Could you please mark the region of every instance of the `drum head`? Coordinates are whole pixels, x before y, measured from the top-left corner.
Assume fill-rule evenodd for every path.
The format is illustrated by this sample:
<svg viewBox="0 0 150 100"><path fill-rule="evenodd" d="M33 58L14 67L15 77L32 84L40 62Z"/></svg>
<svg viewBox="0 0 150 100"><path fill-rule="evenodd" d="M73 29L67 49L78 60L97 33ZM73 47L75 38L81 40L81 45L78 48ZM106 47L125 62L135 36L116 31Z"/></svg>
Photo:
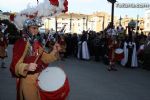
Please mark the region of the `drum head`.
<svg viewBox="0 0 150 100"><path fill-rule="evenodd" d="M38 80L38 84L40 88L41 89L45 91L55 91L62 87L63 86L66 79L66 77L65 73L61 68L57 67L47 67L47 68L43 70L40 74L38 78L39 82Z"/></svg>
<svg viewBox="0 0 150 100"><path fill-rule="evenodd" d="M116 54L120 54L123 53L123 49L119 48L118 47L115 51Z"/></svg>

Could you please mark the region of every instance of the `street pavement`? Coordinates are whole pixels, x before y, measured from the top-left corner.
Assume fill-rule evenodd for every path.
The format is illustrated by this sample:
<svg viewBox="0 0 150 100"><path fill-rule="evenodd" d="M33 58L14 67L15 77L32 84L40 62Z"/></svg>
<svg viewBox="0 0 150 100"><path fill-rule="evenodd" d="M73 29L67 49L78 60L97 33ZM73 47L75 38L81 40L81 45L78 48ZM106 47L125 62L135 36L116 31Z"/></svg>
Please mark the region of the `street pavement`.
<svg viewBox="0 0 150 100"><path fill-rule="evenodd" d="M107 66L100 62L90 61L82 61L72 57L65 59L65 61L57 61L49 65L50 66L57 66L63 68L69 80L70 86L70 92L68 98L68 100L150 100L150 71L144 70L140 68L133 69L121 67L122 66L117 66L118 71L107 71ZM9 45L8 50L8 57L6 60L6 64L7 68L0 68L0 100L15 100L16 98L16 88L15 79L11 77L11 75L9 71L9 66L11 61L12 53L12 45Z"/></svg>

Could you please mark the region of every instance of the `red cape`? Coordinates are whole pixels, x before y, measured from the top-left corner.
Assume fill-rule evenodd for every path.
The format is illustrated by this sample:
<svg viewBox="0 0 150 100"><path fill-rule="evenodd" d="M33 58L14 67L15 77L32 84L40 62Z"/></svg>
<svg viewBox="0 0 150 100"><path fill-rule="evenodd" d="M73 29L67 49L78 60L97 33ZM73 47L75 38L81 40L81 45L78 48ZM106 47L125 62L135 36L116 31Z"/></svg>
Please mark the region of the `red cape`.
<svg viewBox="0 0 150 100"><path fill-rule="evenodd" d="M18 39L20 40L16 40L18 41L14 44L13 51L12 61L10 67L10 71L13 77L17 76L15 74L15 67L19 60L22 56L24 52L27 42L25 41L23 40L25 39Z"/></svg>

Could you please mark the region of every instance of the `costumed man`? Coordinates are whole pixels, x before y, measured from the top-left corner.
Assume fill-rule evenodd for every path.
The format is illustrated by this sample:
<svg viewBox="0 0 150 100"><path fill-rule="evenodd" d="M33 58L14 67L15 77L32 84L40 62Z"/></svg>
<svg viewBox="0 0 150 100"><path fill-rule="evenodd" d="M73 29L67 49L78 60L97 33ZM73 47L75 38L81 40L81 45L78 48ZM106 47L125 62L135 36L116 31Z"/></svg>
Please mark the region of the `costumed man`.
<svg viewBox="0 0 150 100"><path fill-rule="evenodd" d="M137 56L136 43L132 40L128 38L127 38L124 43L123 49L124 51L124 57L121 61L121 65L124 66L128 68L134 68L138 67Z"/></svg>
<svg viewBox="0 0 150 100"><path fill-rule="evenodd" d="M7 39L4 34L5 31L7 27L7 25L6 25L2 23L1 22L0 29L0 54L1 62L1 66L2 68L6 68L5 63L5 61L4 61L7 56L7 48L8 44Z"/></svg>
<svg viewBox="0 0 150 100"><path fill-rule="evenodd" d="M117 71L116 67L115 66L116 59L115 52L116 48L118 48L118 44L116 39L116 35L112 35L108 40L108 52L109 64L108 71L114 70L112 71Z"/></svg>
<svg viewBox="0 0 150 100"><path fill-rule="evenodd" d="M88 40L88 35L84 30L83 33L79 42L78 43L78 52L77 57L82 60L89 60L90 58L90 56L87 42Z"/></svg>
<svg viewBox="0 0 150 100"><path fill-rule="evenodd" d="M35 18L33 19L29 19L25 20L24 25L24 31L26 35L23 36L26 36L16 41L13 48L13 54L10 70L13 76L16 77L17 81L17 99L20 100L41 100L38 89L37 84L37 79L39 74L43 69L47 67L49 63L54 61L58 59L58 55L60 50L61 49L59 43L58 45L57 41L53 47L53 50L49 53L45 52L40 42L36 39L36 35L38 34L38 29L41 25L39 20Z"/></svg>
<svg viewBox="0 0 150 100"><path fill-rule="evenodd" d="M106 31L109 36L116 35L117 35L117 32L114 27L112 28L108 28L107 31Z"/></svg>
<svg viewBox="0 0 150 100"><path fill-rule="evenodd" d="M94 46L93 44L94 49L93 47L94 51L95 61L100 61L101 58L100 57L102 52L102 48L101 44L102 46L101 39L101 34L97 33L93 41L94 43L93 42Z"/></svg>
<svg viewBox="0 0 150 100"><path fill-rule="evenodd" d="M147 40L144 46L142 57L143 61L143 66L144 64L143 68L149 70L150 70L150 32L147 37Z"/></svg>
<svg viewBox="0 0 150 100"><path fill-rule="evenodd" d="M58 43L59 43L61 47L60 54L60 59L63 60L64 60L64 57L66 50L67 45L63 34L60 34L58 39Z"/></svg>
<svg viewBox="0 0 150 100"><path fill-rule="evenodd" d="M137 54L137 49L136 51L137 46L135 40L135 32L133 31L135 28L136 24L132 19L132 21L128 23L128 28L127 26L128 30L128 36L125 40L123 48L124 50L124 59L122 59L121 64L122 65L128 68L134 68L138 67Z"/></svg>
<svg viewBox="0 0 150 100"><path fill-rule="evenodd" d="M122 26L118 26L116 29L118 35L118 39L121 41L123 41L123 40L125 36L125 31L123 27Z"/></svg>

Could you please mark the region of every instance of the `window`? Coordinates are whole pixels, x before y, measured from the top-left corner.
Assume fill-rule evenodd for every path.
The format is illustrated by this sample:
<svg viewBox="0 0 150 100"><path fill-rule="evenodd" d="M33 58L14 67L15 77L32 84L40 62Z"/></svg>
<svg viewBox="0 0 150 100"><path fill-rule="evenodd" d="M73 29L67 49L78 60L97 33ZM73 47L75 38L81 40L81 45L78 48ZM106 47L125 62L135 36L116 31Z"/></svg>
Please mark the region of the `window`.
<svg viewBox="0 0 150 100"><path fill-rule="evenodd" d="M148 22L146 26L149 27L149 23Z"/></svg>

